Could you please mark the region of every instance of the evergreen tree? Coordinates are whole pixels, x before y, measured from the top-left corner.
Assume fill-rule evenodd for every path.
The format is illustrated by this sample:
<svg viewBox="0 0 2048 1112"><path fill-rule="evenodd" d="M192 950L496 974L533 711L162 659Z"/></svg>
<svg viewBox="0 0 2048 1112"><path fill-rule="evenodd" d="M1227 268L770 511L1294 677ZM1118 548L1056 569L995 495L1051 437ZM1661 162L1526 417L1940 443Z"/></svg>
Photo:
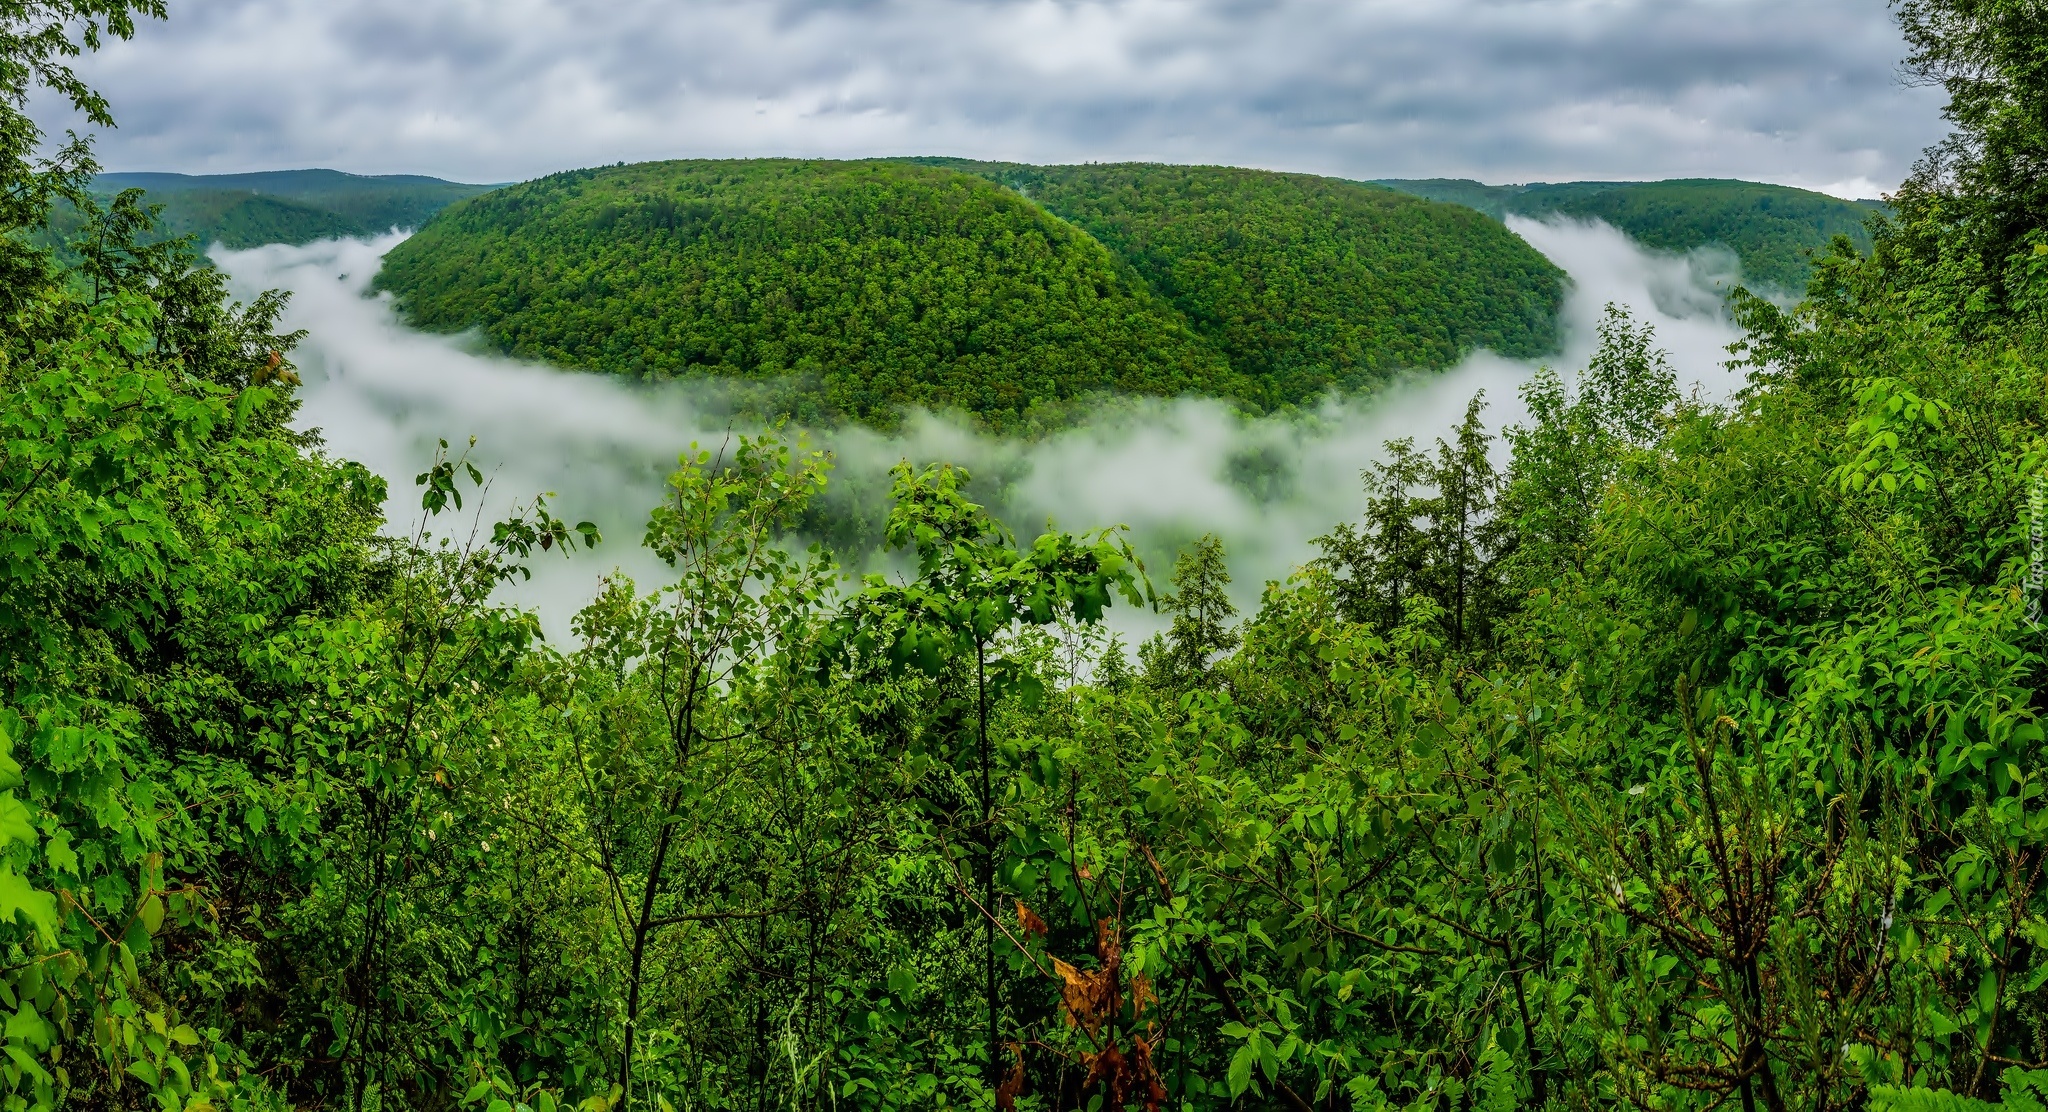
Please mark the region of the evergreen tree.
<svg viewBox="0 0 2048 1112"><path fill-rule="evenodd" d="M1235 648L1239 639L1231 624L1238 612L1226 593L1230 580L1222 541L1214 534L1206 534L1178 554L1171 580L1174 591L1161 597L1160 606L1172 615L1171 625L1163 635L1157 635L1141 648L1148 682L1160 688L1181 689L1201 680L1217 657Z"/></svg>
<svg viewBox="0 0 2048 1112"><path fill-rule="evenodd" d="M1363 474L1369 503L1362 524L1342 523L1319 540L1321 566L1331 573L1340 610L1351 619L1388 632L1408 619L1416 599L1427 600L1444 643L1456 651L1484 646L1505 607L1499 568L1517 541L1512 522L1495 513L1502 481L1491 461L1492 438L1482 422L1483 393L1471 399L1454 440L1438 439L1433 456L1416 451L1410 438L1386 443L1387 460Z"/></svg>

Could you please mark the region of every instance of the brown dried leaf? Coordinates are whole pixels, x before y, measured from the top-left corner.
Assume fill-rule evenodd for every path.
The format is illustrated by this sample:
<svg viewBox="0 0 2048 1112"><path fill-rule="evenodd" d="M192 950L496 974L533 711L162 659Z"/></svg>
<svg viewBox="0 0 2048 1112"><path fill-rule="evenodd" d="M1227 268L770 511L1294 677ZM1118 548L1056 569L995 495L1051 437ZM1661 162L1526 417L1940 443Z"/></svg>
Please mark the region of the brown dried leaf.
<svg viewBox="0 0 2048 1112"><path fill-rule="evenodd" d="M1106 1106L1115 1109L1123 1109L1125 1058L1114 1044L1095 1055L1085 1057L1090 1069L1081 1087L1084 1093L1099 1081L1103 1082L1109 1090L1110 1100Z"/></svg>
<svg viewBox="0 0 2048 1112"><path fill-rule="evenodd" d="M1098 922L1097 954L1104 968L1111 969L1116 967L1120 959L1121 937L1118 922L1112 918L1105 918Z"/></svg>
<svg viewBox="0 0 2048 1112"><path fill-rule="evenodd" d="M1167 1093L1152 1060L1152 1044L1144 1035L1133 1035L1133 1046L1128 1065L1129 1088L1139 1090L1141 1099L1147 1112L1158 1112L1167 1098Z"/></svg>
<svg viewBox="0 0 2048 1112"><path fill-rule="evenodd" d="M1016 899L1016 904L1019 927L1027 935L1045 939L1049 934L1049 927L1042 919L1028 908L1021 899Z"/></svg>
<svg viewBox="0 0 2048 1112"><path fill-rule="evenodd" d="M1156 994L1148 977L1141 973L1131 980L1131 999L1134 1018L1141 1017L1147 1008L1156 1001Z"/></svg>
<svg viewBox="0 0 2048 1112"><path fill-rule="evenodd" d="M1062 1003L1070 1025L1079 1025L1093 1038L1116 1009L1117 993L1113 970L1082 971L1055 956L1053 960L1054 969L1062 979Z"/></svg>
<svg viewBox="0 0 2048 1112"><path fill-rule="evenodd" d="M1012 1070L1000 1084L996 1092L996 1108L1001 1112L1015 1112L1015 1099L1020 1094L1025 1078L1024 1066L1019 1043L1013 1042L1009 1044L1015 1060Z"/></svg>

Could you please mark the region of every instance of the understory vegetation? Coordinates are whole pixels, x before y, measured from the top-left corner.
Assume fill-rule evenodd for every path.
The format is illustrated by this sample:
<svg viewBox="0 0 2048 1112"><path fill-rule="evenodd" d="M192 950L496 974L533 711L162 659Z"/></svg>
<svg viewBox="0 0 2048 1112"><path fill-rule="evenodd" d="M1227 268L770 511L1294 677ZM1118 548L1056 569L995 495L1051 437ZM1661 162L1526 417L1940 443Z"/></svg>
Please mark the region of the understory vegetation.
<svg viewBox="0 0 2048 1112"><path fill-rule="evenodd" d="M138 197L94 198L90 149L74 139L42 161L26 98L39 87L106 127L110 109L66 67L75 52L165 13L157 0L0 0L0 673L0 1105L34 1110L1085 1109L1915 1109L2037 1108L2048 1093L2048 748L2040 715L2042 470L2048 203L2032 170L2048 152L2035 6L2015 0L1901 0L1914 71L1947 85L1956 132L1899 191L1867 254L1838 241L1795 311L1740 297L1750 388L1724 408L1681 397L1649 331L1615 311L1588 366L1531 380L1526 425L1490 431L1481 401L1438 443L1398 442L1364 477L1371 507L1246 615L1229 604L1229 553L1204 539L1169 568L1140 568L1118 530L1015 536L968 499L957 468L899 469L886 534L905 572L851 583L790 533L829 482L831 460L774 431L690 448L639 538L605 538L538 496L499 522L476 518L483 478L457 444L412 481L418 520L384 529L385 481L290 428L296 382L275 296L239 306L179 242L149 244ZM491 592L567 547L641 542L666 562L662 582L609 581L560 644ZM941 179L961 218L1015 223L1018 253L1094 266L1089 246L962 175ZM60 197L86 216L70 267L28 242ZM1110 608L1157 605L1171 628L1134 648L1104 632Z"/></svg>
<svg viewBox="0 0 2048 1112"><path fill-rule="evenodd" d="M853 162L734 160L642 164L569 172L493 192L450 209L389 254L377 279L416 325L437 330L477 329L504 352L639 377L711 376L740 383L750 409L808 420L850 418L888 426L909 406L956 410L1002 430L1041 425L1103 393L1229 397L1254 410L1318 401L1328 389L1368 387L1403 369L1447 367L1480 345L1517 356L1552 350L1562 274L1525 242L1475 213L1353 183L1256 171L1148 166L1038 168L932 160Z"/></svg>

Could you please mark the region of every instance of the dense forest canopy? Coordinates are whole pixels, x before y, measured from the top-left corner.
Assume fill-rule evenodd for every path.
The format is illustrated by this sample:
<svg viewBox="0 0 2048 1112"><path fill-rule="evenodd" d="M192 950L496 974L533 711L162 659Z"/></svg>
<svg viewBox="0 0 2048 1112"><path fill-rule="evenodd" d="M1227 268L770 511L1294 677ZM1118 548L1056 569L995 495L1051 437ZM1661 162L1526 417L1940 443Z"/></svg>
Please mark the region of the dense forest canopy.
<svg viewBox="0 0 2048 1112"><path fill-rule="evenodd" d="M1101 241L1139 273L1273 402L1308 402L1332 387L1358 388L1399 369L1447 367L1478 346L1512 357L1535 357L1555 351L1560 272L1516 237L1449 205L1419 205L1403 195L1330 178L1223 167L1110 164L1046 167L933 159L924 161L974 172L1009 185Z"/></svg>
<svg viewBox="0 0 2048 1112"><path fill-rule="evenodd" d="M2019 1112L2048 1100L2048 736L2041 717L2048 228L2039 11L2021 0L1905 0L1912 70L1948 88L1956 133L1902 187L1865 253L1837 239L1795 310L1738 294L1750 388L1724 408L1682 396L1651 332L1614 309L1589 364L1526 382L1527 422L1490 430L1481 399L1437 442L1395 441L1363 477L1369 505L1248 614L1231 607L1229 552L1205 538L1167 568L1141 568L1116 530L1015 536L968 499L959 469L899 467L886 532L902 571L853 582L790 533L831 480L831 462L772 430L687 448L639 538L605 538L538 496L490 522L460 439L408 484L333 458L292 426L296 381L275 295L237 306L185 242L154 242L140 194L95 197L90 146L44 141L24 106L41 89L104 128L113 110L68 68L76 53L166 14L156 0L0 0L0 861L0 1100L9 1109L315 1110L1280 1109ZM559 645L492 590L567 548L640 542L664 562L659 583L609 578ZM1019 256L1101 260L1091 242L977 178L899 167L831 167L884 182L935 182L968 227L1013 227ZM1102 629L1110 607L1159 606L1171 627L1132 653ZM86 220L65 261L31 242L61 198ZM412 522L381 520L388 481L419 495ZM808 214L879 212L804 191Z"/></svg>
<svg viewBox="0 0 2048 1112"><path fill-rule="evenodd" d="M388 255L377 284L396 293L410 320L426 328L452 330L475 327L512 354L640 376L712 375L778 384L778 402L805 416L844 415L886 424L905 404L964 410L1000 423L1021 421L1030 410L1098 392L1242 394L1233 369L1097 243L1008 191L969 175L896 164L745 160L657 163L558 174L481 196L447 211Z"/></svg>
<svg viewBox="0 0 2048 1112"><path fill-rule="evenodd" d="M1511 214L1536 217L1555 215L1602 220L1649 246L1682 252L1717 244L1734 252L1741 264L1744 280L1764 290L1792 293L1805 289L1815 253L1825 253L1835 236L1845 236L1860 250L1869 251L1872 243L1864 224L1881 205L1874 201L1849 201L1798 188L1732 180L1684 179L1650 182L1584 182L1495 186L1462 179L1388 179L1377 183L1413 194L1473 208L1499 219Z"/></svg>
<svg viewBox="0 0 2048 1112"><path fill-rule="evenodd" d="M379 278L416 324L436 329L478 328L508 352L621 373L818 381L829 413L887 422L905 404L965 410L995 425L1017 425L1028 411L1101 391L1224 396L1261 408L1314 401L1330 387L1363 387L1401 369L1446 367L1479 345L1519 355L1552 350L1562 276L1544 257L1497 225L1457 209L1350 183L1253 171L1147 166L1039 168L970 164L837 163L764 161L666 163L571 172L486 195L450 210L391 253Z"/></svg>

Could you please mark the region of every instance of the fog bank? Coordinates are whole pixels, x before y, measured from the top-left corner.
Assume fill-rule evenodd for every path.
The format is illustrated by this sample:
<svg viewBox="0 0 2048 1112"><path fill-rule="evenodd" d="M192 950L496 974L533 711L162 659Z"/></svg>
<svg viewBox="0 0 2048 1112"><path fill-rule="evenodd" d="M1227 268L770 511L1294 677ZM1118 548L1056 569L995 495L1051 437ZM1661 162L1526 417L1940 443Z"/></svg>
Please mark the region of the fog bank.
<svg viewBox="0 0 2048 1112"><path fill-rule="evenodd" d="M458 448L474 435L476 461L493 475L489 514L540 491L552 491L558 516L597 521L607 540L594 551L539 559L531 582L504 589L505 601L538 609L551 641L566 648L569 617L594 594L600 576L618 567L649 589L662 580L662 565L638 546L648 509L660 499L663 479L692 440L714 444L728 435L728 420L709 391L680 384L644 386L597 374L562 371L483 353L468 339L420 334L399 323L387 296L366 294L381 257L402 235L370 241L333 241L214 254L240 298L274 287L292 292L283 327L311 333L295 355L303 382L298 426L320 429L333 456L357 459L389 480L392 529L407 529L419 516L413 476L425 468L441 438ZM1454 427L1473 393L1486 391L1488 425L1496 430L1525 417L1516 391L1539 364L1479 352L1448 372L1407 377L1366 398L1330 402L1308 415L1245 420L1210 400L1140 401L1041 441L990 437L945 419L919 414L893 435L857 427L809 432L811 442L835 454L834 487L852 491L871 515L896 461L953 461L975 470L981 495L1026 537L1049 520L1070 531L1125 524L1161 587L1179 546L1206 532L1218 533L1228 550L1238 606L1253 608L1265 580L1282 579L1313 553L1311 540L1363 510L1359 472L1381 458L1384 440L1410 435L1425 444ZM1564 352L1548 362L1568 370L1586 362L1604 305L1614 301L1653 325L1685 388L1725 398L1741 381L1724 367L1727 345L1740 336L1722 307L1733 259L1704 253L1680 256L1647 251L1605 224L1511 218L1510 226L1572 276L1563 318ZM1133 638L1160 626L1159 617L1116 608L1113 624Z"/></svg>

